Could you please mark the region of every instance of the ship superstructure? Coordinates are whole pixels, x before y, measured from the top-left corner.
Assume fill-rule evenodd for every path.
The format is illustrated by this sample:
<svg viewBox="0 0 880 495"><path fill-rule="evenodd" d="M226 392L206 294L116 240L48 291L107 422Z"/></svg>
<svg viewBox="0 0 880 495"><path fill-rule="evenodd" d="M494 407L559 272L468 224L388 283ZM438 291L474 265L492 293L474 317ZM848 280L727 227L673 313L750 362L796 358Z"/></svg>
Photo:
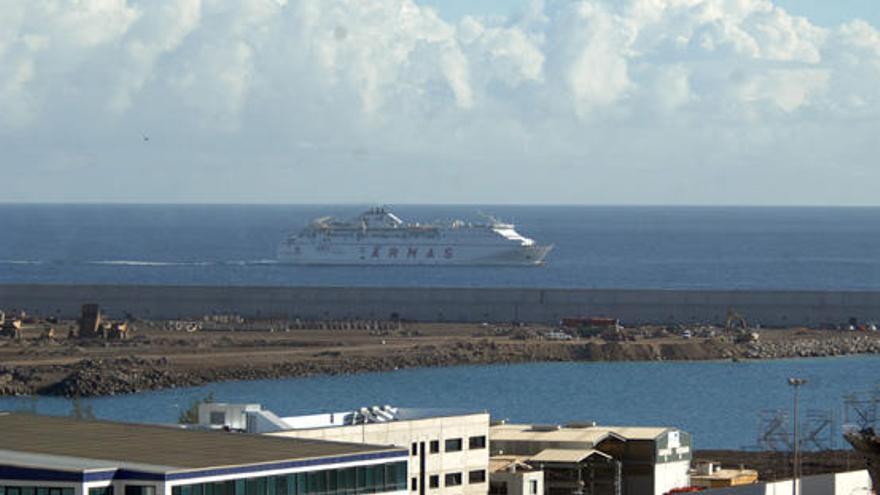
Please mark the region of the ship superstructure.
<svg viewBox="0 0 880 495"><path fill-rule="evenodd" d="M533 240L518 233L513 225L492 219L484 223L474 223L457 220L446 223L406 223L384 207L375 207L347 221L341 221L331 217L317 218L299 233L288 236L278 247L278 260L287 263L317 265L540 265L551 249L551 245L539 245Z"/></svg>

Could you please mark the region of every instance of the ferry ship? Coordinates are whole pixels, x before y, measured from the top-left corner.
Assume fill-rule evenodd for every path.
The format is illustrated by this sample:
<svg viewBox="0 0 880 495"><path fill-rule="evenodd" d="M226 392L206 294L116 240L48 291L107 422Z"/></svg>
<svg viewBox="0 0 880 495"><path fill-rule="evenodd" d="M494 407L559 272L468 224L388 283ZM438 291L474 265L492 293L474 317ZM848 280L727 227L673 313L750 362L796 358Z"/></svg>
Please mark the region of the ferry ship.
<svg viewBox="0 0 880 495"><path fill-rule="evenodd" d="M526 266L542 264L552 245L539 245L533 240L518 233L513 225L490 218L487 223L473 223L457 220L447 223L406 223L382 206L370 209L346 222L330 217L317 218L299 233L292 234L280 243L277 254L278 262L307 265L515 265Z"/></svg>

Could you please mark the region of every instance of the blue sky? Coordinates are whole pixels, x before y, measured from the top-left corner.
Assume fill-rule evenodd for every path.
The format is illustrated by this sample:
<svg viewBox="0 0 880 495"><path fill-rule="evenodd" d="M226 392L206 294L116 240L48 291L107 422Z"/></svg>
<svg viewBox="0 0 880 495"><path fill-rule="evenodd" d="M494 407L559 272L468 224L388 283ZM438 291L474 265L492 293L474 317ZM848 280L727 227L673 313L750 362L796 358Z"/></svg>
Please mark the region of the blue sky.
<svg viewBox="0 0 880 495"><path fill-rule="evenodd" d="M775 3L795 15L808 17L814 23L825 26L833 26L857 18L863 19L876 26L880 26L880 0L776 0ZM530 0L417 0L420 4L433 6L446 20L457 21L465 15L510 15L516 13L529 4Z"/></svg>
<svg viewBox="0 0 880 495"><path fill-rule="evenodd" d="M207 2L196 0L82 0L58 9L56 0L0 2L0 169L6 202L255 203L513 203L745 205L880 205L880 139L880 0L614 0L552 0L528 5L522 0L314 0Z"/></svg>

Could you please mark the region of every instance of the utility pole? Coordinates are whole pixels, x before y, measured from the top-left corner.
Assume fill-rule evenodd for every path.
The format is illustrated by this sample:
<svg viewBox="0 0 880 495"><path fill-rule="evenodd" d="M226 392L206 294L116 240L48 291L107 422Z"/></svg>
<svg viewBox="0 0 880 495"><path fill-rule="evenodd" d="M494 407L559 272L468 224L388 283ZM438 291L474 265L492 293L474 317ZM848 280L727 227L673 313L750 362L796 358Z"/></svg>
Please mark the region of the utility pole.
<svg viewBox="0 0 880 495"><path fill-rule="evenodd" d="M799 387L807 383L806 379L796 378L793 377L788 379L788 384L794 388L793 421L793 466L792 489L792 495L797 495L798 491L798 486L797 486L800 468L799 449L798 426L798 397Z"/></svg>

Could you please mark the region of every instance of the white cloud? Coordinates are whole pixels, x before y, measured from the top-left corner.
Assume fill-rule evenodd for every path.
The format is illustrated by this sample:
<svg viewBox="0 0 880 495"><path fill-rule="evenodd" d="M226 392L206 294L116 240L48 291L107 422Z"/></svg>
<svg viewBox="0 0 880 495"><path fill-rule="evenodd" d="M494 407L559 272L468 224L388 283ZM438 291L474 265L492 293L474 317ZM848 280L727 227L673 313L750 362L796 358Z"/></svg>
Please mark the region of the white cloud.
<svg viewBox="0 0 880 495"><path fill-rule="evenodd" d="M276 191L275 201L291 190L315 200L323 197L306 183L334 171L359 177L326 201L357 197L360 184L390 176L414 189L414 200L502 200L475 196L503 175L522 178L518 199L583 201L576 184L595 179L615 183L636 174L636 189L650 189L681 176L702 184L682 188L691 193L716 187L715 179L746 162L763 159L777 167L796 166L819 174L828 161L811 160L810 156L847 156L840 166L863 175L878 146L873 136L880 132L880 30L861 20L826 29L788 13L769 0L535 0L523 13L508 18L467 16L457 23L445 22L436 11L409 0L240 0L37 0L0 4L0 144L7 175L38 180L41 167L60 176L56 194L69 182L57 170L88 176L154 175L175 178L179 188L207 200L221 184L199 181L193 171L225 166L234 177L236 165L258 159L267 176L296 177L295 184ZM118 146L106 144L143 131L156 134L148 151L139 140ZM806 158L799 148L804 139L819 141L822 128L831 136ZM235 189L241 200L266 196L257 184ZM702 197L670 195L670 201L702 201ZM240 166L243 184L254 179ZM151 193L146 186L138 194L149 200Z"/></svg>

